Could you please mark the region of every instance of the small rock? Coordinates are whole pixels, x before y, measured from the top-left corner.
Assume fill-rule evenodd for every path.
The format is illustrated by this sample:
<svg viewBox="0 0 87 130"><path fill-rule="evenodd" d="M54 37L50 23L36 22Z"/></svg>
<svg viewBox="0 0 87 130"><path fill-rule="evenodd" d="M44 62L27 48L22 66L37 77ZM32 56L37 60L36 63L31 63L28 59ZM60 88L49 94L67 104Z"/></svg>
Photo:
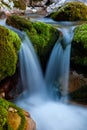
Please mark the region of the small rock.
<svg viewBox="0 0 87 130"><path fill-rule="evenodd" d="M0 98L5 98L5 93L3 92L1 93L0 94Z"/></svg>
<svg viewBox="0 0 87 130"><path fill-rule="evenodd" d="M14 112L12 113L17 112L17 110L11 107L9 107L8 111L10 112Z"/></svg>

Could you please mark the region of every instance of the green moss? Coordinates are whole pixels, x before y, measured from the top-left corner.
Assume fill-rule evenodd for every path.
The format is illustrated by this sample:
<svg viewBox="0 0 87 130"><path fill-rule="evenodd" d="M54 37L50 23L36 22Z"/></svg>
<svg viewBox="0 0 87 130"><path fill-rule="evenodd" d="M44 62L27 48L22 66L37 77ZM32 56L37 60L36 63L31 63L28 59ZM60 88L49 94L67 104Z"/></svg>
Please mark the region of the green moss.
<svg viewBox="0 0 87 130"><path fill-rule="evenodd" d="M24 130L25 128L26 118L25 117L22 109L18 107L14 104L5 100L1 98L0 99L0 130L15 130L9 125L8 118L8 110L10 107L16 109L18 114L21 118L21 123L18 128L18 130Z"/></svg>
<svg viewBox="0 0 87 130"><path fill-rule="evenodd" d="M7 110L8 110L9 106L9 102L8 102L5 100L1 98L0 99L0 106L1 106Z"/></svg>
<svg viewBox="0 0 87 130"><path fill-rule="evenodd" d="M25 10L26 8L26 4L25 0L13 0L14 4L14 7L18 8L22 10Z"/></svg>
<svg viewBox="0 0 87 130"><path fill-rule="evenodd" d="M2 130L3 126L6 124L7 120L7 110L1 106L0 107L0 130Z"/></svg>
<svg viewBox="0 0 87 130"><path fill-rule="evenodd" d="M79 26L75 29L74 34L74 36L72 42L71 60L74 64L82 65L83 66L87 66L87 24L83 24Z"/></svg>
<svg viewBox="0 0 87 130"><path fill-rule="evenodd" d="M17 55L18 51L20 48L21 42L17 34L14 32L2 26L0 26L0 80L1 80L6 77L9 76L13 75L15 73L17 61Z"/></svg>
<svg viewBox="0 0 87 130"><path fill-rule="evenodd" d="M58 9L57 11L50 14L49 17L50 17L57 21L76 21L80 20L84 21L87 20L87 7L84 3L78 2L69 2L63 5L59 8Z"/></svg>
<svg viewBox="0 0 87 130"><path fill-rule="evenodd" d="M30 21L26 19L16 15L11 15L13 16L9 16L6 21L7 24L12 26L20 30L24 30L28 29L30 32L31 30L33 26L32 27L32 22L30 22Z"/></svg>
<svg viewBox="0 0 87 130"><path fill-rule="evenodd" d="M4 128L7 123L8 111L7 111L9 107L9 103L3 99L1 97L0 100L0 130L4 130Z"/></svg>
<svg viewBox="0 0 87 130"><path fill-rule="evenodd" d="M25 128L26 119L24 115L23 110L15 105L16 104L11 103L10 102L9 107L12 107L18 110L17 111L18 114L21 118L21 124L19 126L18 130L24 130Z"/></svg>
<svg viewBox="0 0 87 130"><path fill-rule="evenodd" d="M48 24L47 24L40 22L31 22L31 21L24 18L17 16L13 15L9 17L8 18L6 22L8 22L6 23L13 26L21 30L22 30L26 31L35 48L36 51L40 59L41 63L44 69L45 67L45 66L51 51L53 47L59 36L59 31L55 28Z"/></svg>
<svg viewBox="0 0 87 130"><path fill-rule="evenodd" d="M87 24L83 24L79 26L75 29L73 41L76 41L78 43L76 44L82 43L84 49L87 48Z"/></svg>
<svg viewBox="0 0 87 130"><path fill-rule="evenodd" d="M14 48L16 52L19 51L21 43L21 42L17 34L9 29L6 28L2 26L0 26L0 41L2 41L6 42L7 45L8 41L13 47L14 45Z"/></svg>
<svg viewBox="0 0 87 130"><path fill-rule="evenodd" d="M55 40L57 40L57 36L58 36L57 30L50 25L48 25L44 23L38 22L34 22L36 23L32 23L33 27L31 31L27 31L28 34L35 48L36 52L37 52L39 57L41 58L39 59L44 58L47 56L47 54L51 53L48 51L50 51L55 43Z"/></svg>

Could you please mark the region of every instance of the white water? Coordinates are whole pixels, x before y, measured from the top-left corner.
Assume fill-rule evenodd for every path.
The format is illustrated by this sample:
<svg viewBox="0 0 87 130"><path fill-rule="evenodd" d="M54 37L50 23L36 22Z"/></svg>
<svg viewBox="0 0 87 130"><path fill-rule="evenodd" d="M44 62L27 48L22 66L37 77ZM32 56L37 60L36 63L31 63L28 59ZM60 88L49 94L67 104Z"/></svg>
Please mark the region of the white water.
<svg viewBox="0 0 87 130"><path fill-rule="evenodd" d="M31 115L35 121L36 122L37 130L87 130L87 109L83 108L79 106L69 105L63 103L59 101L60 102L53 101L53 99L51 97L49 100L48 94L46 91L46 87L42 74L38 61L33 49L27 36L25 36L25 38L22 44L22 47L20 53L20 64L21 69L22 83L26 89L26 90L22 96L20 97L18 101L16 101L16 104L28 111L29 111ZM66 56L65 55L62 62L61 58L61 52L63 53L64 50L62 49L59 50L59 48L62 48L60 42L58 46L57 43L54 48L55 50L52 55L54 56L55 54L60 55L60 57L57 57L57 59L54 57L52 64L54 61L59 63L59 64L63 63L63 66L69 64L69 56L67 59L67 50L69 50L70 46L69 42L68 45L65 50ZM63 74L63 72L67 70L66 69L62 70L62 67L60 71L60 69L57 69L56 73L62 72L62 76ZM52 76L52 78L56 77L54 72L55 71L51 71L50 77ZM50 83L51 81L52 83L54 82L50 79ZM70 53L71 52L68 52L68 56ZM61 63L58 62L61 61ZM65 63L66 61L67 63L67 64ZM60 65L59 65L60 67L62 66ZM68 63L67 61L68 58ZM51 64L50 67L51 68ZM67 68L69 68L68 66ZM48 85L47 87L49 87ZM61 43L61 40L60 41ZM58 60L60 61L57 61ZM52 69L53 70L53 67Z"/></svg>
<svg viewBox="0 0 87 130"><path fill-rule="evenodd" d="M53 101L49 102L48 102L36 107L36 106L29 108L28 106L27 110L29 110L33 118L36 122L37 128L37 130L87 130L87 110L86 110L83 108L72 106L60 103L52 102Z"/></svg>
<svg viewBox="0 0 87 130"><path fill-rule="evenodd" d="M4 19L0 19L0 25L5 26L6 26L6 19L2 20Z"/></svg>

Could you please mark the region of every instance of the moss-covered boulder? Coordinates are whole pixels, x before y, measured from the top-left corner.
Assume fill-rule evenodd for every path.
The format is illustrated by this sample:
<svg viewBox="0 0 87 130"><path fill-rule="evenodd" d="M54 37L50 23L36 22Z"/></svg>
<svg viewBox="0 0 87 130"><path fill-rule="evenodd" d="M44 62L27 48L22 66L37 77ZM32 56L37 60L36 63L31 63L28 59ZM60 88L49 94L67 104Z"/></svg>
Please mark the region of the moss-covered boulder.
<svg viewBox="0 0 87 130"><path fill-rule="evenodd" d="M20 49L21 41L17 34L14 32L2 26L0 26L0 81L5 78L5 77L10 76L14 74L16 69L17 59L18 59L17 56L19 49Z"/></svg>
<svg viewBox="0 0 87 130"><path fill-rule="evenodd" d="M15 105L1 98L0 99L0 130L17 130L20 125L21 127L21 129L19 130L24 130L26 120L24 115L22 109L19 108ZM16 121L13 121L14 120Z"/></svg>
<svg viewBox="0 0 87 130"><path fill-rule="evenodd" d="M8 24L15 27L15 28L19 28L18 29L26 31L35 48L36 51L41 61L41 63L44 69L45 66L51 51L53 47L59 36L59 31L55 28L48 24L47 24L40 22L31 22L31 21L21 17L15 15L11 15L13 16L8 17L6 23L7 21L7 25Z"/></svg>
<svg viewBox="0 0 87 130"><path fill-rule="evenodd" d="M87 67L87 24L83 24L77 27L76 28L74 32L74 36L72 42L72 46L71 57L71 61L72 63L80 66Z"/></svg>
<svg viewBox="0 0 87 130"><path fill-rule="evenodd" d="M31 119L29 114L27 112L27 115L25 111L20 108L16 106L16 105L1 98L0 99L0 130L34 130L36 129L35 124L35 122ZM28 126L30 125L31 127Z"/></svg>
<svg viewBox="0 0 87 130"><path fill-rule="evenodd" d="M59 8L58 9L57 11L50 14L49 17L50 17L55 20L58 21L77 21L82 20L83 21L87 20L87 7L84 3L78 2L69 2L67 3L66 3Z"/></svg>
<svg viewBox="0 0 87 130"><path fill-rule="evenodd" d="M25 10L26 8L26 1L24 0L13 0L14 6L14 7L18 8L22 10Z"/></svg>

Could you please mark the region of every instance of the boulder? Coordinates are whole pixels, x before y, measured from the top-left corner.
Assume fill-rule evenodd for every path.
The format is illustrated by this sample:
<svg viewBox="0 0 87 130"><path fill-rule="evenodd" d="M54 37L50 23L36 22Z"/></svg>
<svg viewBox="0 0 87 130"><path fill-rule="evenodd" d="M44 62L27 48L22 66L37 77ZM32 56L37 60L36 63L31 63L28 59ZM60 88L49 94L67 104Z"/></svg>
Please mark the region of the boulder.
<svg viewBox="0 0 87 130"><path fill-rule="evenodd" d="M71 63L75 64L73 65L82 66L84 68L85 67L86 69L87 65L87 25L85 22L84 24L77 26L74 32L74 36L72 42L71 57Z"/></svg>
<svg viewBox="0 0 87 130"><path fill-rule="evenodd" d="M8 76L11 76L15 73L16 69L17 62L18 56L18 52L20 48L21 42L21 41L17 34L14 32L6 28L7 27L0 26L0 81Z"/></svg>
<svg viewBox="0 0 87 130"><path fill-rule="evenodd" d="M15 0L17 1L13 0L14 6L14 7L18 8L22 10L26 10L26 1L24 0Z"/></svg>
<svg viewBox="0 0 87 130"><path fill-rule="evenodd" d="M73 71L70 71L69 82L68 95L70 100L74 102L76 102L82 104L86 104L87 102L87 77L82 74L77 73L74 69Z"/></svg>
<svg viewBox="0 0 87 130"><path fill-rule="evenodd" d="M0 99L0 130L36 130L36 125L32 118L31 119L30 114L18 107L14 104L5 100L1 98Z"/></svg>
<svg viewBox="0 0 87 130"><path fill-rule="evenodd" d="M58 7L58 10L56 7L56 11L52 13L47 17L49 17L57 21L76 21L80 20L83 21L87 20L87 7L84 3L80 2L69 2L64 4L60 7Z"/></svg>
<svg viewBox="0 0 87 130"><path fill-rule="evenodd" d="M76 91L82 87L85 88L82 86L87 86L87 78L81 74L79 74L75 71L70 71L69 82L69 90L68 88L69 93L72 93Z"/></svg>
<svg viewBox="0 0 87 130"><path fill-rule="evenodd" d="M27 32L27 34L32 42L37 53L40 59L41 63L43 67L44 69L48 60L48 58L54 45L57 40L59 36L59 31L54 27L48 24L40 22L32 22L28 19L23 18L16 15L11 15L13 16L9 16L7 19L6 23L12 26L21 30L23 30Z"/></svg>

